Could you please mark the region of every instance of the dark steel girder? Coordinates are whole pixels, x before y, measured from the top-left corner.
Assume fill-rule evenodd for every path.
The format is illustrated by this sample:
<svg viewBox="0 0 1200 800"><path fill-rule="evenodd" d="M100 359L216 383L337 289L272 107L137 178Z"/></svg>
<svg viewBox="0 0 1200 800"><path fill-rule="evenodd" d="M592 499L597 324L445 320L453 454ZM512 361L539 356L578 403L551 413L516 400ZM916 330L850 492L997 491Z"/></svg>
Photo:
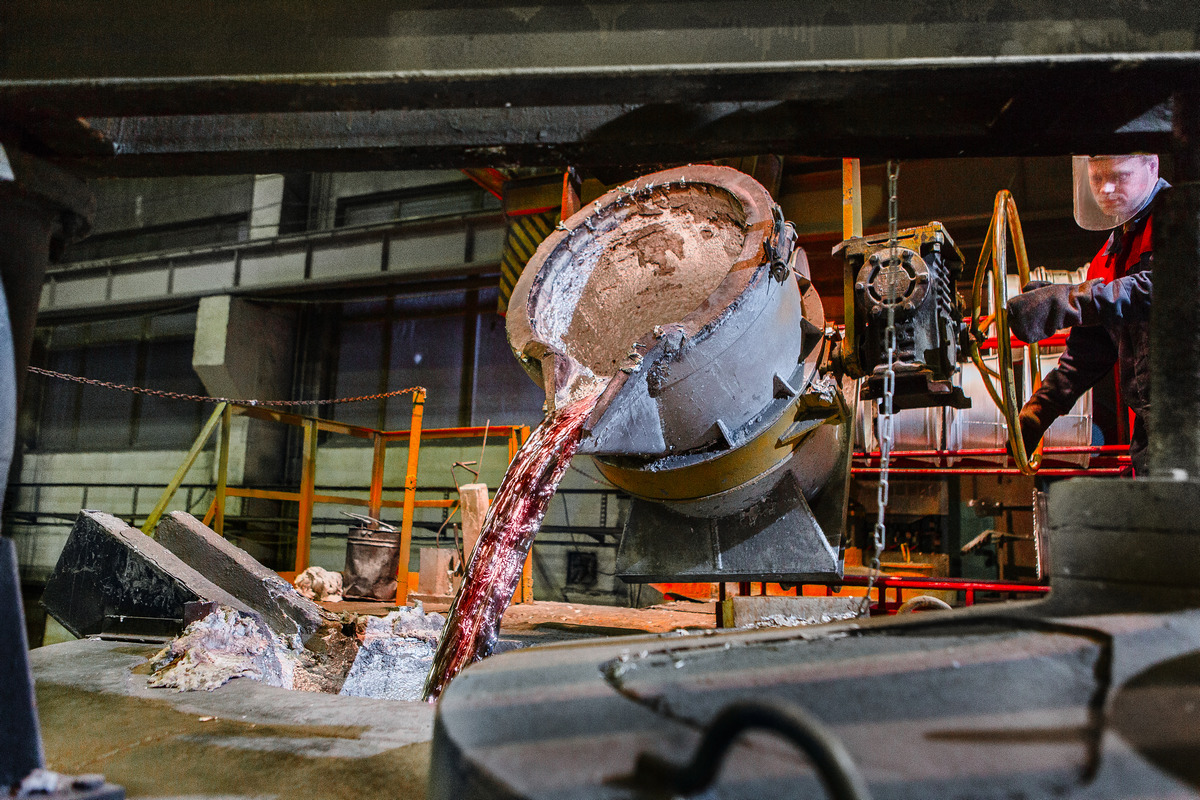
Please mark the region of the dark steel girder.
<svg viewBox="0 0 1200 800"><path fill-rule="evenodd" d="M1149 113L1174 91L1200 82L1200 7L1191 0L1165 0L1150 9L1137 0L971 2L967 0L816 0L798 13L795 3L767 0L519 5L452 0L437 3L367 0L350 12L318 2L272 0L224 8L218 17L202 8L164 8L144 0L118 0L103 7L82 6L65 15L46 4L13 4L0 13L7 48L0 58L0 139L90 175L122 175L523 165L628 165L694 161L765 152L819 156L895 157L1036 154L1160 148L1170 123Z"/></svg>
<svg viewBox="0 0 1200 800"><path fill-rule="evenodd" d="M26 129L37 132L53 160L86 173L112 175L232 173L250 171L457 168L474 166L647 164L694 161L761 152L815 156L911 157L1024 155L1159 149L1169 137L1170 119L1165 104L1173 86L1200 81L1200 53L1194 57L1033 59L973 65L928 64L830 68L825 82L813 65L788 73L765 70L781 90L766 100L758 82L740 75L745 98L715 101L704 92L735 98L734 84L716 80L708 87L688 69L677 86L670 70L655 70L656 79L626 86L637 102L585 103L586 96L620 96L614 77L594 78L601 90L588 94L579 75L563 76L566 89L547 105L544 84L504 105L436 105L430 107L109 116L89 118L86 123L49 116L32 117ZM160 81L155 90L181 102L199 83L181 80L172 96ZM355 91L341 86L343 105L354 106ZM463 85L467 100L484 100L469 82ZM15 102L15 97L0 86L0 101ZM251 97L267 88L247 83ZM368 94L379 95L383 85L372 83ZM106 108L93 98L89 110ZM200 108L212 100L201 92Z"/></svg>

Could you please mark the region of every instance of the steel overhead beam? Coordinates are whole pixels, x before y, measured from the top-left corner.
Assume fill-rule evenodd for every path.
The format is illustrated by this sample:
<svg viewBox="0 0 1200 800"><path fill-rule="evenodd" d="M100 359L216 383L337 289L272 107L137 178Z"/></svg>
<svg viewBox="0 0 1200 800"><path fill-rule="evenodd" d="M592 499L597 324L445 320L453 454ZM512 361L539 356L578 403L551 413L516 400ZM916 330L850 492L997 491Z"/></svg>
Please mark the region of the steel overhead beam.
<svg viewBox="0 0 1200 800"><path fill-rule="evenodd" d="M0 109L87 117L234 114L293 112L587 106L734 102L831 101L867 94L941 91L958 94L1003 86L1010 90L1105 81L1116 87L1183 83L1198 72L1199 50L1179 52L1071 54L989 56L720 62L572 67L515 67L351 73L5 79L0 70Z"/></svg>
<svg viewBox="0 0 1200 800"><path fill-rule="evenodd" d="M119 0L102 8L85 6L63 16L44 4L16 4L0 12L7 48L0 60L0 136L62 165L93 175L150 175L273 171L682 162L759 152L829 156L895 157L1034 154L1161 148L1170 122L1155 110L1173 90L1200 82L1200 6L1190 0L1166 0L1151 10L1132 0L1054 4L1017 0L980 15L966 2L897 0L807 3L801 19L794 4L774 0L527 6L448 0L438 6L369 0L349 14L321 3L272 0L225 9L219 18L193 7L166 10L143 0Z"/></svg>

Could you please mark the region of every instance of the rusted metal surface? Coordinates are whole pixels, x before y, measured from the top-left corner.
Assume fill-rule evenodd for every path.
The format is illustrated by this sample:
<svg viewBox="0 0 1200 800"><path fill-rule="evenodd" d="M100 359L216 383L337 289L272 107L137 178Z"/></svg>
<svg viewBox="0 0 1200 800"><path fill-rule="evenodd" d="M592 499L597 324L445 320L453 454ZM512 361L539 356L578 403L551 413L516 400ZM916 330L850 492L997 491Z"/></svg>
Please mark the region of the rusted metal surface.
<svg viewBox="0 0 1200 800"><path fill-rule="evenodd" d="M795 705L814 715L844 743L876 797L1197 797L1193 768L1198 736L1190 716L1160 735L1153 717L1138 715L1182 697L1169 686L1185 666L1154 668L1165 650L1200 648L1200 622L1194 612L1171 618L1171 637L1164 637L1162 616L1045 620L995 614L920 615L914 620L830 625L804 631L635 639L601 645L563 646L501 656L468 670L443 698L436 723L431 798L452 797L469 785L478 797L639 797L633 766L641 753L652 753L678 763L694 750L699 736L724 707L746 699ZM768 740L750 736L728 757L711 797L821 796L815 776L800 757ZM577 730L562 720L581 719Z"/></svg>

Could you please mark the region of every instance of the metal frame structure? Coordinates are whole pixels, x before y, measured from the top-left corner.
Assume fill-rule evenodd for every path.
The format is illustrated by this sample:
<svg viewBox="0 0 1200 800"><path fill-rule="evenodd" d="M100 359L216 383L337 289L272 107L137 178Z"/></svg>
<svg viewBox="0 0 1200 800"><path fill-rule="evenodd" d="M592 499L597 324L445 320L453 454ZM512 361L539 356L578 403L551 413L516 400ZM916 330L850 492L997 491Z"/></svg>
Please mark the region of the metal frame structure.
<svg viewBox="0 0 1200 800"><path fill-rule="evenodd" d="M219 429L219 441L215 495L203 519L218 534L224 535L227 498L241 498L296 502L299 506L296 552L293 571L280 572L281 577L290 580L309 566L314 508L317 504L364 506L369 517L378 518L383 507L402 509L400 551L396 603L403 606L407 601L414 512L416 508L451 508L457 503L454 499L417 500L417 474L421 441L504 436L507 440L509 462L530 434L528 426L497 426L431 429L421 430L426 390L418 389L414 394L410 428L406 430L384 431L316 417L293 414L259 406L219 403L198 436L176 473L142 526L142 532L150 535L213 432ZM297 426L303 430L303 450L300 488L296 492L227 486L230 426L234 415ZM322 431L371 441L373 451L368 498L316 493L316 467L318 436ZM407 459L402 500L383 500L384 470L388 445L395 442L407 442ZM532 601L532 566L528 558L514 602Z"/></svg>

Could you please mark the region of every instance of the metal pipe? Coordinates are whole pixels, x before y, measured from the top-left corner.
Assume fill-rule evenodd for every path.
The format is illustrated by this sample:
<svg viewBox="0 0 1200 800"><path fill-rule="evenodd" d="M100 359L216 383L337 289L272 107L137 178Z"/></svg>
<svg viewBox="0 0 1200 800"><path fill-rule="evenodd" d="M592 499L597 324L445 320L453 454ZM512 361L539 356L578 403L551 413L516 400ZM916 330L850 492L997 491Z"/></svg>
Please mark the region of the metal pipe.
<svg viewBox="0 0 1200 800"><path fill-rule="evenodd" d="M223 418L227 404L219 403L195 440L190 450L141 528L142 532L152 536L155 526L178 489L217 425ZM87 494L85 489L83 507L86 507Z"/></svg>

